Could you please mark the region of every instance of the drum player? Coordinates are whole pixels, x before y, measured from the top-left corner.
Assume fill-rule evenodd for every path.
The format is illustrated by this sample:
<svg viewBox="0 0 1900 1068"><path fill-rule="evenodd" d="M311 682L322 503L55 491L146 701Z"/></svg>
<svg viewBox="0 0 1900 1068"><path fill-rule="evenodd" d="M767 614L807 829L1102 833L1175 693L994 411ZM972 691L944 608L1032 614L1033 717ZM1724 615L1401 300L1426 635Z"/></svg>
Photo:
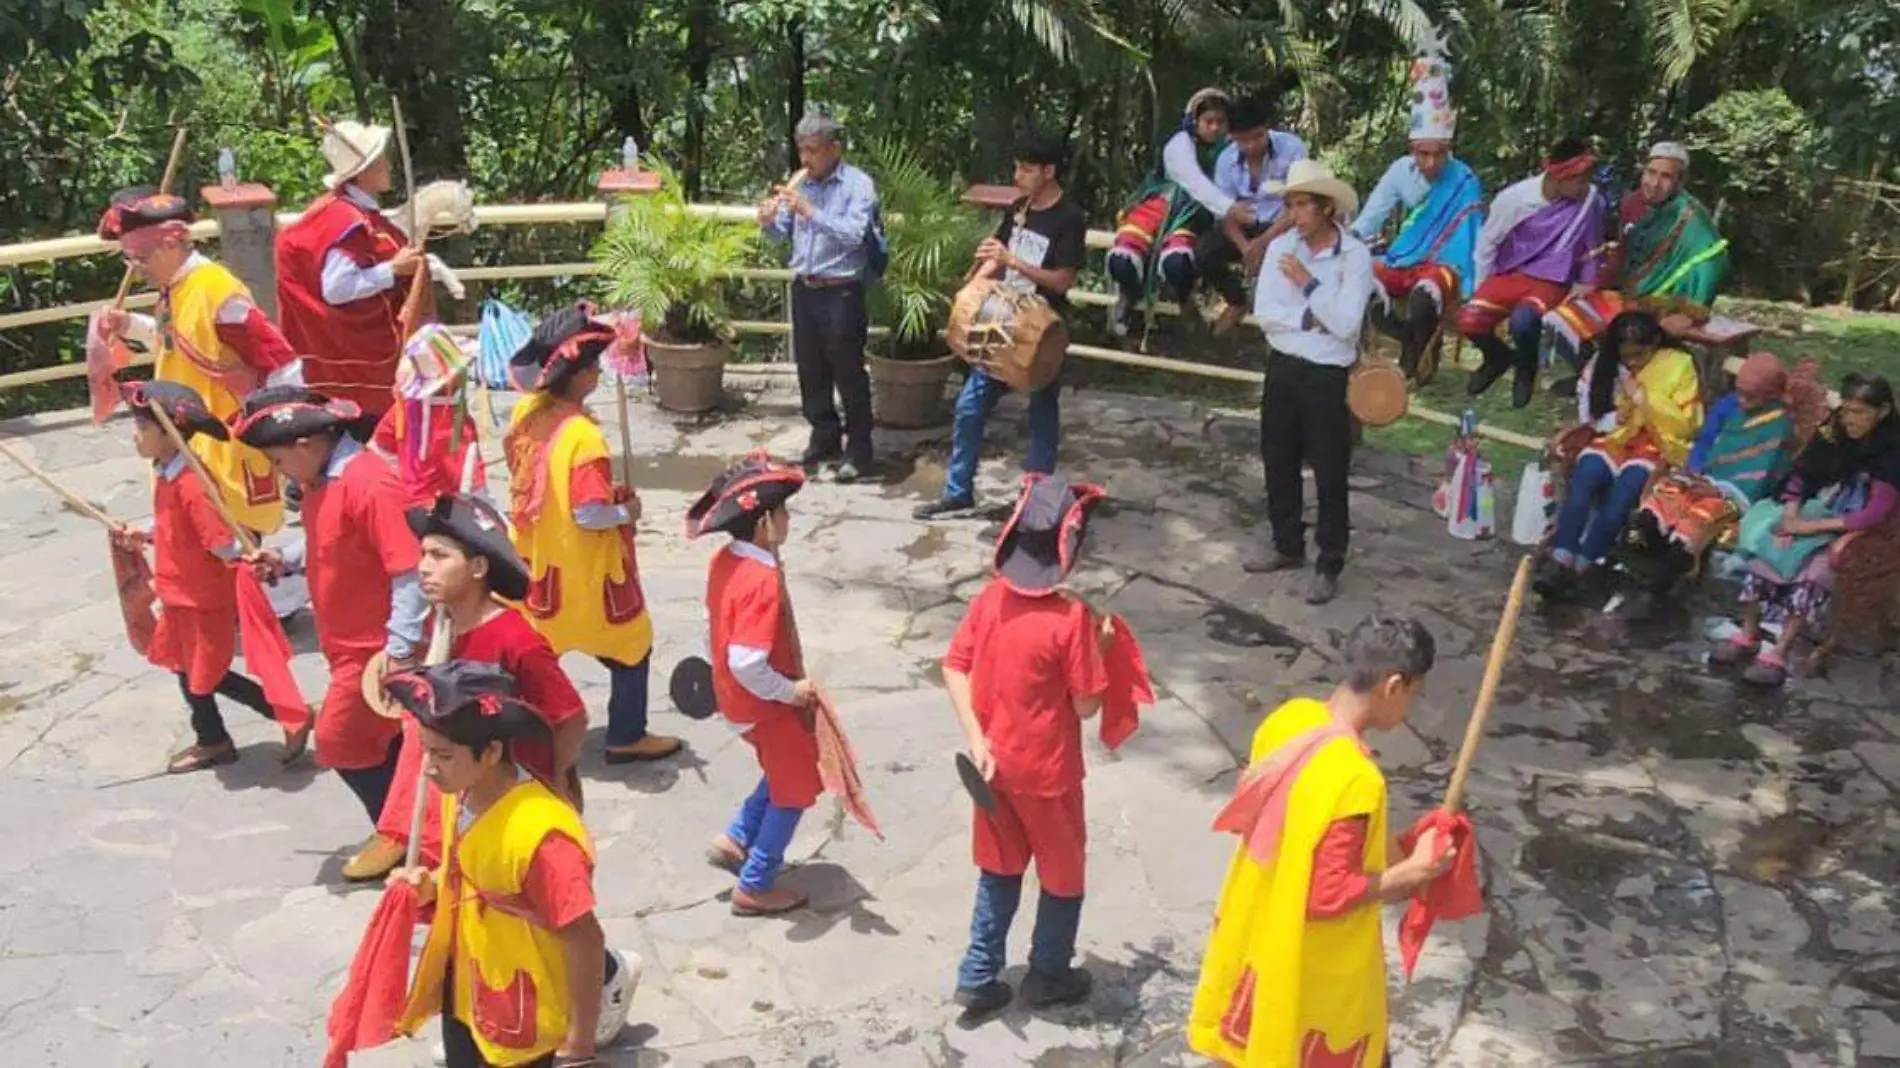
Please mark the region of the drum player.
<svg viewBox="0 0 1900 1068"><path fill-rule="evenodd" d="M1087 222L1082 208L1066 195L1059 177L1065 151L1059 138L1047 132L1031 131L1021 136L1015 146L1013 183L1021 193L992 237L978 244L970 278L999 278L1003 285L1034 292L1060 315L1068 309L1067 295L1085 259ZM919 505L912 514L919 519L932 519L975 510L974 482L987 419L1009 387L979 368L971 367L955 406L951 452L943 489L938 499ZM1059 376L1027 397L1028 447L1022 468L1027 472L1049 474L1055 469L1059 437Z"/></svg>

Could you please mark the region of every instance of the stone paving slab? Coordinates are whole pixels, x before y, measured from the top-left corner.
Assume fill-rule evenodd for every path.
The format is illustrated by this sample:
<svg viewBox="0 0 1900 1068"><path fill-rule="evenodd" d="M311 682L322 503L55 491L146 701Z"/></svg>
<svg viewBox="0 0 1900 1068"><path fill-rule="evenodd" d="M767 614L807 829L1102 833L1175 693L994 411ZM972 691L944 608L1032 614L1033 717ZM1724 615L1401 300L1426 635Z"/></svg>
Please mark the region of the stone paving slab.
<svg viewBox="0 0 1900 1068"><path fill-rule="evenodd" d="M838 698L887 839L881 843L821 802L795 840L787 882L812 892L814 907L790 918L746 922L728 913L729 880L699 856L758 774L749 750L720 722L685 722L656 698L655 728L685 735L691 754L663 765L609 770L596 756L607 678L596 663L568 658L597 727L582 770L599 857L597 887L610 940L647 962L628 1028L608 1059L615 1066L1171 1066L1193 1064L1180 1033L1230 841L1208 832L1262 714L1284 698L1329 687L1342 634L1373 608L1417 614L1438 636L1442 662L1408 726L1374 740L1390 779L1396 825L1435 802L1465 723L1515 555L1507 546L1453 542L1428 510L1435 465L1371 452L1354 458L1354 555L1339 602L1316 610L1300 603L1298 578L1248 576L1236 566L1262 521L1254 417L1172 400L1073 391L1065 397L1064 469L1109 487L1077 586L1126 615L1145 642L1161 699L1118 754L1089 743L1090 892L1080 945L1098 988L1088 1007L961 1028L948 1001L973 893L967 806L947 762L959 739L936 666L967 601L982 582L1022 445L1020 402L1008 399L993 421L977 519L920 525L908 510L941 485L944 431L883 434L883 482L847 487L816 483L797 499L788 568L813 669ZM1623 653L1581 642L1582 614L1529 610L1471 790L1491 908L1485 918L1437 928L1411 985L1391 981L1395 1065L1900 1065L1899 849L1900 713L1891 664L1854 660L1781 696L1750 694L1705 669L1697 619L1639 633ZM174 685L125 648L101 533L7 467L0 469L0 821L0 1037L20 1064L307 1066L320 1059L324 1015L377 893L340 885L338 867L366 831L357 804L331 774L275 765L275 730L244 712L226 711L245 758L212 774L165 778L162 761L189 733ZM629 471L643 493L642 573L656 622L656 671L705 649L702 594L708 545L682 539L683 511L723 464L755 447L795 454L804 436L784 385L739 379L733 410L692 420L637 406ZM120 420L95 428L77 411L0 424L14 446L117 515L143 516L150 489ZM428 1065L423 1039L356 1056L361 1068ZM305 618L292 624L297 674L313 694L323 677Z"/></svg>

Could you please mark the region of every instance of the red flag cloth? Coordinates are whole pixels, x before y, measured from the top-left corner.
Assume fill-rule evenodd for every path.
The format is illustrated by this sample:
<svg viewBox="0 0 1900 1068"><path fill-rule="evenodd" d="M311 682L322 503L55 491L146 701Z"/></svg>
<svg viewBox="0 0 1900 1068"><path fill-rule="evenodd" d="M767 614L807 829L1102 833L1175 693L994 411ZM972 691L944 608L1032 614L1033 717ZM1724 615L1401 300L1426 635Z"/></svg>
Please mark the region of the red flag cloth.
<svg viewBox="0 0 1900 1068"><path fill-rule="evenodd" d="M884 836L869 806L858 770L854 751L840 724L835 708L828 696L821 691L815 709L814 723L818 747L820 780L825 790L839 799L855 821L882 841Z"/></svg>
<svg viewBox="0 0 1900 1068"><path fill-rule="evenodd" d="M1212 829L1237 834L1242 838L1254 860L1263 866L1271 864L1277 856L1284 830L1285 815L1292 788L1301 772L1322 746L1337 738L1354 736L1352 731L1336 724L1328 724L1294 737L1243 774L1232 799L1216 816Z"/></svg>
<svg viewBox="0 0 1900 1068"><path fill-rule="evenodd" d="M115 373L131 364L132 354L123 342L107 342L102 325L105 309L95 309L88 318L85 352L90 405L94 424L103 423L117 407L121 400Z"/></svg>
<svg viewBox="0 0 1900 1068"><path fill-rule="evenodd" d="M1483 895L1477 868L1478 852L1473 824L1468 814L1435 809L1425 815L1409 830L1400 837L1400 847L1409 854L1426 829L1436 829L1439 833L1434 855L1442 857L1447 849L1455 847L1457 852L1450 869L1413 896L1402 919L1399 937L1404 973L1409 982L1421 950L1434 923L1439 920L1456 921L1476 915L1483 910Z"/></svg>
<svg viewBox="0 0 1900 1068"><path fill-rule="evenodd" d="M151 568L142 550L131 546L124 546L108 532L111 557L119 599L129 642L138 654L145 655L155 633L156 623L154 608L156 601Z"/></svg>
<svg viewBox="0 0 1900 1068"><path fill-rule="evenodd" d="M387 887L368 924L351 963L345 985L332 1003L326 1025L329 1042L323 1068L347 1068L350 1052L382 1045L395 1039L395 1026L407 1000L412 936L421 912L416 889L404 881Z"/></svg>
<svg viewBox="0 0 1900 1068"><path fill-rule="evenodd" d="M244 659L249 672L257 678L274 711L277 723L287 734L299 730L309 723L310 710L290 669L291 647L261 582L250 567L240 564L235 567L240 640Z"/></svg>
<svg viewBox="0 0 1900 1068"><path fill-rule="evenodd" d="M1112 752L1138 729L1140 705L1153 705L1155 699L1152 684L1139 643L1123 618L1117 614L1111 620L1113 634L1104 655L1108 684L1103 694L1099 738Z"/></svg>

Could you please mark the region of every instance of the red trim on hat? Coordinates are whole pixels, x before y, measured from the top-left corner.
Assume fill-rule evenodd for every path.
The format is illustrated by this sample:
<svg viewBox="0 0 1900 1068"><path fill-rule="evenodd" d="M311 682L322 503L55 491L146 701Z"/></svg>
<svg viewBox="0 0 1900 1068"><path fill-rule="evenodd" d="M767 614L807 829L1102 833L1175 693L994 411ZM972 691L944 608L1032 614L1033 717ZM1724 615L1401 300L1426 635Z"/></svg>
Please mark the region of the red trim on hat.
<svg viewBox="0 0 1900 1068"><path fill-rule="evenodd" d="M686 534L689 538L712 532L713 528L708 523L721 506L746 493L755 493L758 487L778 483L801 486L807 481L804 473L797 468L774 464L770 468L737 481L712 501L703 514L688 517ZM756 498L752 505L747 505L742 499L736 502L749 515L757 510Z"/></svg>
<svg viewBox="0 0 1900 1068"><path fill-rule="evenodd" d="M360 408L351 401L333 399L322 406L301 401L284 402L267 406L247 415L240 413L233 418L230 424L232 432L241 437L252 428L281 411L311 411L331 416L340 422L346 422L358 418L361 414Z"/></svg>

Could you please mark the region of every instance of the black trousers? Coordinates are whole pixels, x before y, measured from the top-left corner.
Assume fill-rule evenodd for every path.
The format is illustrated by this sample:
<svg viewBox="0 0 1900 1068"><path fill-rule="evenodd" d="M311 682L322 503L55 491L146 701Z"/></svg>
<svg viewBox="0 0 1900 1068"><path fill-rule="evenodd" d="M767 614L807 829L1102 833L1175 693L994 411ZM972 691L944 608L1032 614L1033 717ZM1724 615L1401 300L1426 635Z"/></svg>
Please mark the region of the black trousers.
<svg viewBox="0 0 1900 1068"><path fill-rule="evenodd" d="M261 687L254 679L228 670L212 694L193 694L185 673L177 673L181 691L191 714L191 723L197 746L210 747L228 744L231 740L216 700L217 696L228 697L270 719L275 720L275 712L267 700Z"/></svg>
<svg viewBox="0 0 1900 1068"><path fill-rule="evenodd" d="M1304 556L1304 541L1302 464L1310 465L1314 472L1318 506L1315 536L1318 572L1337 576L1343 568L1349 542L1348 471L1353 440L1352 420L1347 405L1348 368L1317 364L1270 349L1261 406L1261 453L1264 465L1268 513L1275 550L1289 556Z"/></svg>
<svg viewBox="0 0 1900 1068"><path fill-rule="evenodd" d="M397 769L402 739L400 734L393 738L383 761L374 767L354 769L338 769L338 774L362 804L373 824L379 820Z"/></svg>
<svg viewBox="0 0 1900 1068"><path fill-rule="evenodd" d="M1247 305L1252 277L1245 271L1242 251L1229 237L1217 219L1201 236L1196 245L1195 258L1204 281L1213 286L1229 305ZM1244 228L1245 236L1251 240L1267 231L1268 225L1252 224Z"/></svg>
<svg viewBox="0 0 1900 1068"><path fill-rule="evenodd" d="M864 288L861 283L817 287L794 281L792 289L792 340L804 415L812 429L809 452L814 458L828 459L844 455L861 468L868 468L873 458L871 389L864 352L868 326ZM842 424L833 397L834 389L843 406Z"/></svg>

